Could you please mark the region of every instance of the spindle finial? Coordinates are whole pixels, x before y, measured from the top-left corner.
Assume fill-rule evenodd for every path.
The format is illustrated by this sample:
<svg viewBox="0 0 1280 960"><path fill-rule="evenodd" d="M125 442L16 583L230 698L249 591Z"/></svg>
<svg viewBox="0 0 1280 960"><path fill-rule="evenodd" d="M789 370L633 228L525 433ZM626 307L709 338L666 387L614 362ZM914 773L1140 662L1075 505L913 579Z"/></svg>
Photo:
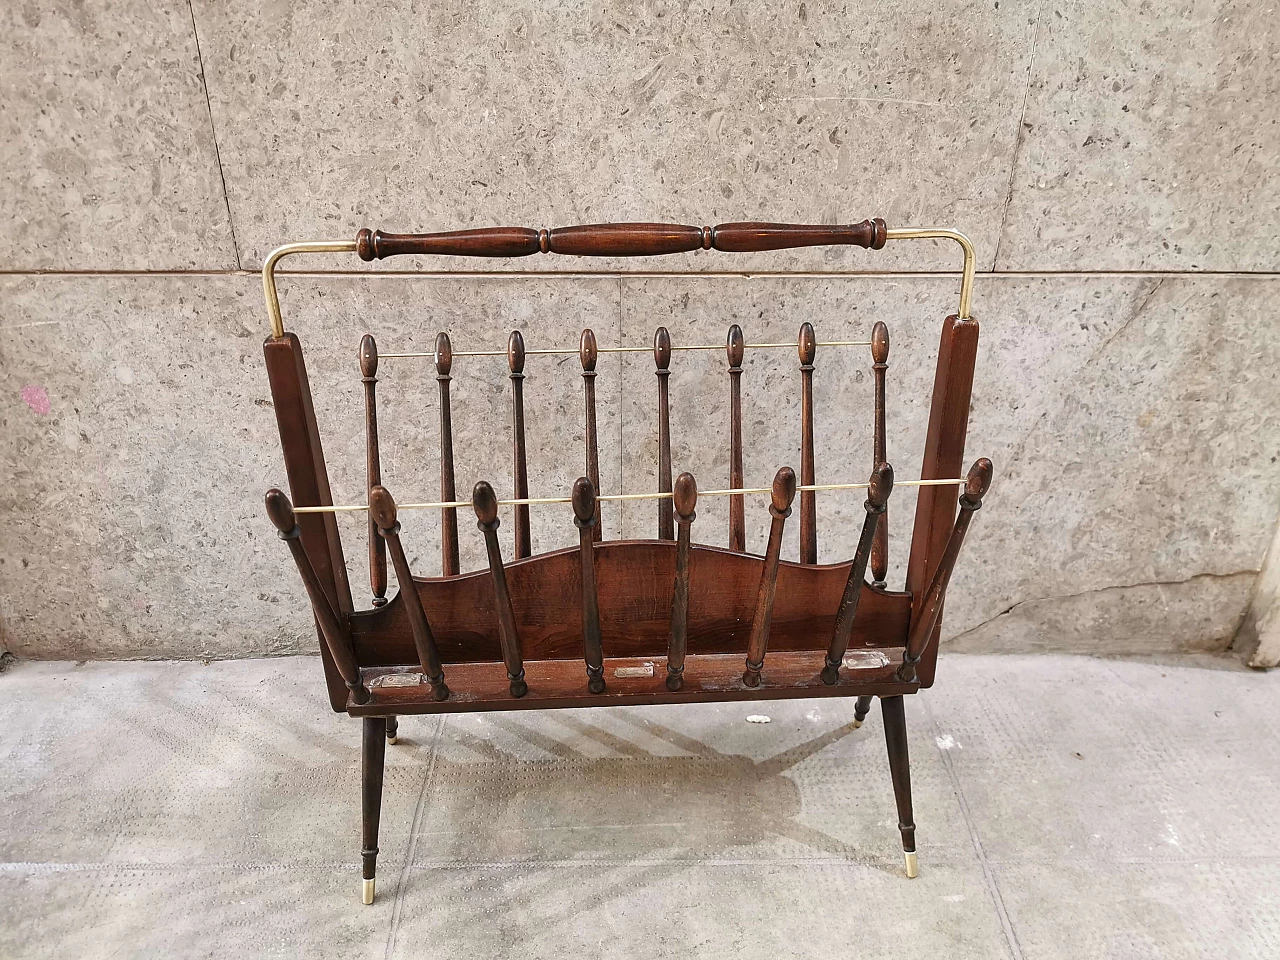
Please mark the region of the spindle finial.
<svg viewBox="0 0 1280 960"><path fill-rule="evenodd" d="M976 460L968 472L962 499L966 500L975 510L981 505L981 501L991 483L993 471L993 463L986 457Z"/></svg>
<svg viewBox="0 0 1280 960"><path fill-rule="evenodd" d="M872 352L874 363L882 364L887 362L890 344L888 326L882 321L878 321L873 325L872 338Z"/></svg>
<svg viewBox="0 0 1280 960"><path fill-rule="evenodd" d="M265 501L266 511L272 523L282 535L292 532L296 525L296 521L292 505L287 495L278 488L272 488L265 494Z"/></svg>
<svg viewBox="0 0 1280 960"><path fill-rule="evenodd" d="M799 360L802 365L811 366L815 361L817 341L813 325L806 321L800 326L797 343Z"/></svg>
<svg viewBox="0 0 1280 960"><path fill-rule="evenodd" d="M498 509L497 497L491 485L486 481L478 481L473 489L472 504L480 526L491 526L497 521Z"/></svg>
<svg viewBox="0 0 1280 960"><path fill-rule="evenodd" d="M526 355L526 351L523 336L519 330L513 330L510 336L507 351L507 355L510 371L513 375L518 374L523 374Z"/></svg>
<svg viewBox="0 0 1280 960"><path fill-rule="evenodd" d="M791 505L795 497L797 484L796 476L792 468L784 466L778 470L772 485L771 495L772 499L771 512L783 515L789 515Z"/></svg>
<svg viewBox="0 0 1280 960"><path fill-rule="evenodd" d="M674 507L682 522L690 522L694 517L697 498L697 487L694 475L688 472L682 472L675 480L673 493Z"/></svg>
<svg viewBox="0 0 1280 960"><path fill-rule="evenodd" d="M435 348L437 372L439 376L450 376L453 358L451 341L447 333L442 331L437 335Z"/></svg>
<svg viewBox="0 0 1280 960"><path fill-rule="evenodd" d="M870 476L867 501L879 511L884 508L893 489L894 477L893 470L890 464L881 462L872 472Z"/></svg>
<svg viewBox="0 0 1280 960"><path fill-rule="evenodd" d="M658 370L663 371L669 369L672 350L671 338L669 332L665 326L661 326L655 331L653 349L655 364Z"/></svg>
<svg viewBox="0 0 1280 960"><path fill-rule="evenodd" d="M392 530L397 524L397 508L394 499L388 490L380 485L375 485L369 492L369 506L371 515L378 527L382 530Z"/></svg>
<svg viewBox="0 0 1280 960"><path fill-rule="evenodd" d="M571 496L572 504L578 526L590 525L594 520L596 508L596 491L590 479L586 477L579 477L573 484Z"/></svg>
<svg viewBox="0 0 1280 960"><path fill-rule="evenodd" d="M366 378L372 378L376 376L378 365L378 353L375 338L370 334L365 334L361 340L359 348L359 363L362 376Z"/></svg>
<svg viewBox="0 0 1280 960"><path fill-rule="evenodd" d="M583 371L594 372L596 367L598 356L598 346L596 337L592 329L586 328L581 332L579 353Z"/></svg>
<svg viewBox="0 0 1280 960"><path fill-rule="evenodd" d="M728 362L731 368L740 368L744 359L745 339L741 327L735 323L728 329L726 348Z"/></svg>

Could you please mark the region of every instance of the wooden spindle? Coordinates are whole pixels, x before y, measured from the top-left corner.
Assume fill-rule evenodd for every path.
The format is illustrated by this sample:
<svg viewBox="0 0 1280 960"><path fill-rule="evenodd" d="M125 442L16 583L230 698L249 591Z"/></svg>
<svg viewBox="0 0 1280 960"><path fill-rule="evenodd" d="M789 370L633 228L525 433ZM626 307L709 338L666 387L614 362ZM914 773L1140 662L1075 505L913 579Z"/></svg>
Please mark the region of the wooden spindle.
<svg viewBox="0 0 1280 960"><path fill-rule="evenodd" d="M918 616L913 620L902 664L898 672L898 678L905 682L917 680L917 665L940 619L947 587L973 514L981 507L981 502L991 482L993 467L990 459L980 458L970 468L959 501L959 511L952 531L929 586L920 605Z"/></svg>
<svg viewBox="0 0 1280 960"><path fill-rule="evenodd" d="M380 485L373 488L370 494L369 506L380 535L388 546L409 623L410 630L423 674L431 686L434 699L440 701L447 699L449 693L435 640L419 596L399 534L401 528L397 518L397 508L392 495Z"/></svg>
<svg viewBox="0 0 1280 960"><path fill-rule="evenodd" d="M745 671L741 680L747 687L758 687L770 633L783 531L786 518L791 515L791 507L796 491L796 475L790 467L783 467L777 473L772 485L770 511L772 518L764 562L750 636Z"/></svg>
<svg viewBox="0 0 1280 960"><path fill-rule="evenodd" d="M839 669L847 650L878 525L882 518L893 486L893 470L889 464L882 463L871 473L867 498L864 504L866 515L857 547L837 613L835 626L821 674L822 681L830 686L839 681Z"/></svg>
<svg viewBox="0 0 1280 960"><path fill-rule="evenodd" d="M579 350L584 388L584 433L586 474L592 485L595 515L591 530L594 541L602 540L601 506L596 496L600 488L595 383L598 348L596 337L589 327L582 331Z"/></svg>
<svg viewBox="0 0 1280 960"><path fill-rule="evenodd" d="M730 488L742 489L744 481L742 439L741 380L745 343L744 335L739 325L733 323L728 332L726 348L729 367L730 391ZM730 495L729 500L729 550L745 553L745 515L743 495Z"/></svg>
<svg viewBox="0 0 1280 960"><path fill-rule="evenodd" d="M887 361L890 343L887 325L878 320L873 327L872 344L874 387L874 414L873 469L887 461L885 398ZM873 585L883 590L886 586L888 559L888 516L887 507L880 517L872 545L871 562Z"/></svg>
<svg viewBox="0 0 1280 960"><path fill-rule="evenodd" d="M669 401L669 385L671 353L671 338L666 327L660 327L655 331L653 350L658 386L658 488L660 492L672 492L672 472ZM675 538L673 504L669 499L659 499L657 503L658 539L669 540Z"/></svg>
<svg viewBox="0 0 1280 960"><path fill-rule="evenodd" d="M678 521L677 550L667 662L666 686L673 691L680 689L683 683L687 645L689 586L689 560L692 522L694 521L697 498L697 488L694 476L684 471L676 479L673 494L674 511Z"/></svg>
<svg viewBox="0 0 1280 960"><path fill-rule="evenodd" d="M360 342L359 355L359 364L362 376L365 405L367 494L381 482L379 442L376 403L376 390L378 362L378 353L375 338L367 333ZM373 606L378 607L386 604L387 572L385 545L370 514L368 525L369 541L369 573Z"/></svg>
<svg viewBox="0 0 1280 960"><path fill-rule="evenodd" d="M526 351L522 334L516 329L510 335L507 353L512 387L512 406L514 499L524 499L529 498L523 394L523 386ZM514 551L516 560L527 557L531 554L530 518L528 505L519 504L514 507Z"/></svg>
<svg viewBox="0 0 1280 960"><path fill-rule="evenodd" d="M472 500L477 519L477 526L483 532L495 597L495 607L498 623L500 644L512 695L518 698L527 694L521 646L497 535L500 524L496 494L488 482L480 481L475 485Z"/></svg>
<svg viewBox="0 0 1280 960"><path fill-rule="evenodd" d="M576 525L579 529L582 589L582 624L584 655L589 691L595 694L603 693L606 685L603 675L603 654L595 573L594 540L592 528L597 525L598 502L595 487L589 478L581 477L574 483L571 496Z"/></svg>
<svg viewBox="0 0 1280 960"><path fill-rule="evenodd" d="M370 693L363 683L347 623L336 613L302 544L301 535L290 500L281 490L273 488L267 492L265 499L266 512L290 550L312 605L314 615L332 659L356 704L366 704L370 698Z"/></svg>
<svg viewBox="0 0 1280 960"><path fill-rule="evenodd" d="M450 388L453 357L450 339L446 332L439 332L436 341L436 361L440 408L440 479L441 501L452 502L457 500L455 482L454 451L451 423L451 407ZM443 576L456 576L460 571L457 509L452 507L441 510L441 568Z"/></svg>
<svg viewBox="0 0 1280 960"><path fill-rule="evenodd" d="M813 374L817 340L813 326L805 321L800 328L797 342L800 365L802 394L801 485L812 485L816 483L815 476L813 420ZM800 540L800 563L817 564L816 492L811 491L801 491L799 528Z"/></svg>

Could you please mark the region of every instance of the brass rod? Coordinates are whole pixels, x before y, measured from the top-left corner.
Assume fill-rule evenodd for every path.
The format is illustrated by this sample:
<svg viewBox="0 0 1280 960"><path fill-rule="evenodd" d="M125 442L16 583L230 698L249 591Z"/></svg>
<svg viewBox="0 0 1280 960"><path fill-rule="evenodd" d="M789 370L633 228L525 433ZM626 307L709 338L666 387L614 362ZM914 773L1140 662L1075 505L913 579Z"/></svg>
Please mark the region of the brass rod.
<svg viewBox="0 0 1280 960"><path fill-rule="evenodd" d="M275 269L279 261L290 255L306 253L353 253L357 250L355 241L311 241L285 244L272 251L265 260L262 269L263 286L273 337L277 339L284 337L284 328L275 280Z"/></svg>
<svg viewBox="0 0 1280 960"><path fill-rule="evenodd" d="M379 353L380 359L405 359L418 358L435 360L437 356L435 352ZM646 353L652 351L650 347L631 346L597 347L598 353ZM452 355L456 357L494 357L507 355L506 350L477 350L475 351L454 351ZM576 356L580 351L576 349L526 349L526 355L551 355ZM724 349L722 345L699 344L695 345L673 345L671 349L675 351L703 351ZM756 349L797 348L797 343L749 343L744 345L748 349ZM859 346L870 346L872 341L827 341L816 343L820 347Z"/></svg>
<svg viewBox="0 0 1280 960"><path fill-rule="evenodd" d="M946 239L954 241L961 246L963 253L962 277L958 311L958 317L962 320L970 320L970 312L972 289L976 270L976 256L972 243L966 235L958 231L937 227L902 228L886 230L886 240L927 239Z"/></svg>

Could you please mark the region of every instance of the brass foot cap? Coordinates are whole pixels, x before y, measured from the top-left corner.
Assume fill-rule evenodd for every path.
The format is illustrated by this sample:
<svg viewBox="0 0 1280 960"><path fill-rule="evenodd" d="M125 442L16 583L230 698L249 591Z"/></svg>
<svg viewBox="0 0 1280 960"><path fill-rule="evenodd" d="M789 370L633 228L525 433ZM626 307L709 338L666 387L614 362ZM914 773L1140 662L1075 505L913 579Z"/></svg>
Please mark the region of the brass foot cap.
<svg viewBox="0 0 1280 960"><path fill-rule="evenodd" d="M917 855L915 851L904 852L905 869L907 878L912 879L917 878L919 873Z"/></svg>
<svg viewBox="0 0 1280 960"><path fill-rule="evenodd" d="M362 891L362 904L369 905L374 902L375 892L375 879L364 879Z"/></svg>
<svg viewBox="0 0 1280 960"><path fill-rule="evenodd" d="M855 719L852 723L852 729L858 729L863 725L863 721Z"/></svg>
<svg viewBox="0 0 1280 960"><path fill-rule="evenodd" d="M389 735L386 739L387 744L392 745L396 744L398 741L398 736L394 735Z"/></svg>

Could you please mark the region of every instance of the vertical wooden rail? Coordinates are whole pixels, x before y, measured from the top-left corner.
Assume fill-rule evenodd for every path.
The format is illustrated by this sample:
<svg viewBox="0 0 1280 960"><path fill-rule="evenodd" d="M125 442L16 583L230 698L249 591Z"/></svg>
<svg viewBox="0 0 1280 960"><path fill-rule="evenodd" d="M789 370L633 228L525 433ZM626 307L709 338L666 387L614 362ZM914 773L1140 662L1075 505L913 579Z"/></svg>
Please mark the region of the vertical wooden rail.
<svg viewBox="0 0 1280 960"><path fill-rule="evenodd" d="M653 350L658 387L658 492L672 492L672 474L669 399L669 384L671 352L671 339L667 329L661 326L655 331ZM660 498L657 502L658 539L669 540L675 538L672 501Z"/></svg>
<svg viewBox="0 0 1280 960"><path fill-rule="evenodd" d="M347 623L334 609L302 543L302 536L289 498L281 490L273 488L265 496L266 511L281 538L288 546L310 599L315 617L327 649L354 701L358 704L368 703L371 695L363 683Z"/></svg>
<svg viewBox="0 0 1280 960"><path fill-rule="evenodd" d="M423 674L432 687L433 698L438 701L446 700L449 695L437 646L413 579L412 573L399 536L400 530L395 502L390 492L380 485L371 490L369 502L370 514L374 517L380 536L385 540L390 552L415 647Z"/></svg>
<svg viewBox="0 0 1280 960"><path fill-rule="evenodd" d="M777 576L783 530L786 518L791 515L791 507L796 491L796 475L790 467L783 467L777 473L772 485L770 511L772 518L753 620L742 682L749 687L758 687L768 642L776 592Z"/></svg>
<svg viewBox="0 0 1280 960"><path fill-rule="evenodd" d="M376 390L378 362L378 353L374 337L366 333L360 342L359 361L364 392L365 408L367 475L366 496L381 482L380 453L376 405ZM373 606L380 607L386 603L387 571L385 544L379 535L371 513L368 521L369 543L369 573Z"/></svg>
<svg viewBox="0 0 1280 960"><path fill-rule="evenodd" d="M886 419L885 408L887 361L890 343L887 325L878 320L873 328L872 337L873 372L874 378L874 411L873 470L887 461ZM873 585L883 590L886 586L888 559L888 515L887 505L878 522L872 546L871 561Z"/></svg>
<svg viewBox="0 0 1280 960"><path fill-rule="evenodd" d="M591 526L592 537L596 542L602 539L601 507L596 495L600 488L595 383L598 346L593 330L586 328L581 333L579 354L582 367L584 394L584 433L586 474L593 487L592 498L595 504L594 522Z"/></svg>
<svg viewBox="0 0 1280 960"><path fill-rule="evenodd" d="M800 326L797 343L800 365L802 394L801 415L801 485L812 485L816 483L815 476L813 418L813 374L816 351L816 338L813 326L807 321ZM816 492L803 490L800 495L800 510L799 533L800 537L799 556L801 564L817 564Z"/></svg>
<svg viewBox="0 0 1280 960"><path fill-rule="evenodd" d="M452 434L450 386L453 357L450 339L446 332L439 332L436 341L436 362L440 409L440 479L441 501L454 503L457 499L455 483L454 450ZM452 507L441 510L441 570L443 576L456 576L460 571L457 509Z"/></svg>
<svg viewBox="0 0 1280 960"><path fill-rule="evenodd" d="M374 903L376 882L376 862L379 851L378 840L384 777L385 747L388 730L386 717L365 717L362 726L361 796L362 800L362 902L366 905Z"/></svg>
<svg viewBox="0 0 1280 960"><path fill-rule="evenodd" d="M524 369L526 353L523 335L516 329L510 335L507 353L512 387L512 406L514 499L524 499L529 498L523 394ZM514 553L517 560L531 555L530 519L529 508L527 504L517 504L514 508Z"/></svg>
<svg viewBox="0 0 1280 960"><path fill-rule="evenodd" d="M581 477L573 485L571 498L575 517L574 521L579 530L582 589L582 621L584 656L590 693L603 693L606 686L603 674L603 654L594 561L594 539L592 529L597 523L596 517L598 505L595 488L589 478Z"/></svg>
<svg viewBox="0 0 1280 960"><path fill-rule="evenodd" d="M528 693L521 646L497 535L500 524L496 494L488 482L480 481L474 487L472 500L479 529L483 532L495 597L495 607L498 623L500 644L512 696L519 698Z"/></svg>
<svg viewBox="0 0 1280 960"><path fill-rule="evenodd" d="M893 472L890 464L882 463L871 473L865 506L866 515L853 561L837 613L836 623L820 677L825 684L834 685L839 681L839 672L851 635L878 524L882 520L893 484Z"/></svg>
<svg viewBox="0 0 1280 960"><path fill-rule="evenodd" d="M679 526L668 651L666 685L669 690L676 691L682 687L687 647L689 587L689 560L692 522L695 518L697 488L694 476L684 471L676 479L673 494L674 510Z"/></svg>
<svg viewBox="0 0 1280 960"><path fill-rule="evenodd" d="M742 415L741 410L741 380L745 343L744 335L739 325L733 324L728 331L726 347L730 381L730 488L739 489L743 487ZM743 495L730 495L729 500L729 550L745 553L745 517Z"/></svg>

